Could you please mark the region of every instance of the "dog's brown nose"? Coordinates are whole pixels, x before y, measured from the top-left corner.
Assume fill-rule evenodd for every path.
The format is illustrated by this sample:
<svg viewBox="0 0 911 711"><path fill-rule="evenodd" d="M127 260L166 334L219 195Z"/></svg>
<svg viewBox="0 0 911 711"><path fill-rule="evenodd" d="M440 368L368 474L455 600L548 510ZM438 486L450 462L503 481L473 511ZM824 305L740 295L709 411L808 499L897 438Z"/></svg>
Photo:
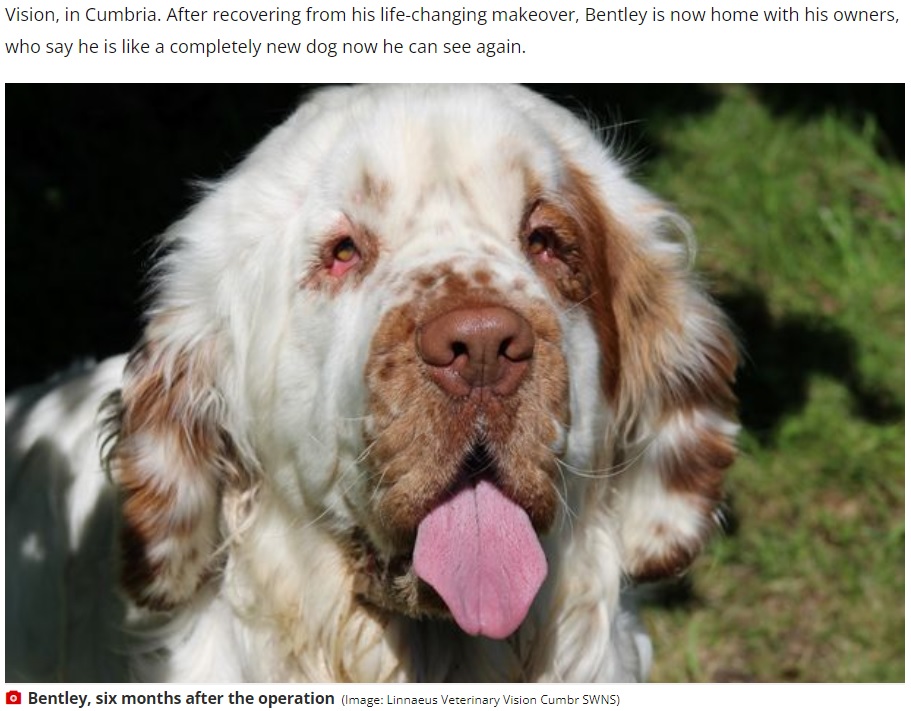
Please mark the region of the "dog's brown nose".
<svg viewBox="0 0 911 711"><path fill-rule="evenodd" d="M509 395L517 390L533 356L535 341L533 329L526 319L511 309L497 306L457 309L438 316L425 323L417 332L417 352L427 365L429 375L443 391L454 397L465 396L475 388L487 388L499 395Z"/></svg>

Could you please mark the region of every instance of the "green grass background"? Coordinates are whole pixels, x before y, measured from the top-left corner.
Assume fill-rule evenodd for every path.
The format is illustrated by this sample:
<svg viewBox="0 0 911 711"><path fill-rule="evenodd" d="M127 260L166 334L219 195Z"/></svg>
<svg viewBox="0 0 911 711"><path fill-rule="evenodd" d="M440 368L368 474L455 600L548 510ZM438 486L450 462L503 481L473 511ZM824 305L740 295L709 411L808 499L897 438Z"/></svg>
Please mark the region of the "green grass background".
<svg viewBox="0 0 911 711"><path fill-rule="evenodd" d="M642 168L642 180L675 203L692 222L701 248L696 263L739 328L746 359L737 379L743 420L742 455L730 473L727 528L686 576L648 590L643 610L656 650L653 681L904 681L904 658L904 170L873 116L830 108L810 113L777 113L760 91L745 87L712 88L710 106L681 119L669 112L652 116L644 129L659 147Z"/></svg>

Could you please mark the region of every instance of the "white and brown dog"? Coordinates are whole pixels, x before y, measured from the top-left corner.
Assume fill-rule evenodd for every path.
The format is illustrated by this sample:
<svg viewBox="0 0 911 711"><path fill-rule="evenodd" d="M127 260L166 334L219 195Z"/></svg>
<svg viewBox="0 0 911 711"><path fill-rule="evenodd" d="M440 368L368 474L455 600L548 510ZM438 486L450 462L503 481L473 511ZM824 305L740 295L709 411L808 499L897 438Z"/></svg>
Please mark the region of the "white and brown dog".
<svg viewBox="0 0 911 711"><path fill-rule="evenodd" d="M381 86L320 91L271 134L167 233L143 340L130 355L11 398L7 405L7 678L103 680L121 675L167 681L634 680L647 674L651 647L620 597L626 582L674 574L687 566L713 528L725 471L735 456L732 382L738 353L725 319L689 271L687 225L664 203L634 183L586 123L522 87ZM119 576L130 601L115 594Z"/></svg>

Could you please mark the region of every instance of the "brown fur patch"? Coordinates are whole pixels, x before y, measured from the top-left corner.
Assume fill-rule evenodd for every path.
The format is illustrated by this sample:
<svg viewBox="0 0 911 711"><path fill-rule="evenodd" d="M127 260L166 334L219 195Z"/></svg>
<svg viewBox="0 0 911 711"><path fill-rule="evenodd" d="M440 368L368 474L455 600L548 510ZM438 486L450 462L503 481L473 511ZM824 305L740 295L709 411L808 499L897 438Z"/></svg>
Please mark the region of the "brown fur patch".
<svg viewBox="0 0 911 711"><path fill-rule="evenodd" d="M574 214L582 227L581 249L592 286L591 297L584 302L592 312L604 358L603 384L607 394L621 410L636 402L643 403L655 392L669 405L690 405L706 402L722 405L726 412L733 412L735 401L730 387L738 361L738 350L723 313L690 282L691 278L672 255L647 255L614 217L603 208L589 177L574 168L568 174L568 198ZM683 303L699 310L710 333L703 343L683 343L692 350L682 355L673 351L674 341L685 337L680 309ZM698 355L706 357L709 366L696 368L678 358L688 359Z"/></svg>
<svg viewBox="0 0 911 711"><path fill-rule="evenodd" d="M569 169L567 184L568 211L581 227L579 247L591 287L590 296L583 302L592 315L603 357L602 385L617 414L618 441L647 411L658 420L652 426L661 429L665 420L702 407L723 418L733 419L736 403L731 387L738 361L738 349L723 315L692 278L679 255L647 252L648 246L625 228L603 205L590 178L577 169ZM670 523L650 532L655 544L649 553L634 552L629 572L638 579L652 579L681 572L692 560L713 528L713 513L722 500L724 473L734 460L737 448L729 436L713 430L699 429L684 438L655 472L632 470L627 476L659 476L668 496L679 496L703 523L697 537L678 530Z"/></svg>
<svg viewBox="0 0 911 711"><path fill-rule="evenodd" d="M343 543L343 547L350 560L354 572L353 593L359 600L377 608L377 614L393 612L414 618L431 617L449 617L448 608L431 587L419 579L414 572L409 556L384 557L376 551L363 531L357 530Z"/></svg>
<svg viewBox="0 0 911 711"><path fill-rule="evenodd" d="M110 458L111 470L122 496L122 578L124 586L138 602L156 608L166 608L178 602L205 578L216 541L215 499L220 486L244 486L249 475L240 468L231 438L218 424L218 400L210 381L209 352L181 353L168 357L158 343L145 343L130 356L121 397L119 431ZM168 551L168 559L162 559L152 551L163 545ZM204 554L198 546L206 545L210 550Z"/></svg>
<svg viewBox="0 0 911 711"><path fill-rule="evenodd" d="M368 171L364 170L361 175L359 190L355 198L355 202L362 202L370 205L376 209L381 213L385 211L392 196L393 190L393 185L391 181L378 178Z"/></svg>
<svg viewBox="0 0 911 711"><path fill-rule="evenodd" d="M478 269L473 272L472 277L477 284L482 287L489 287L493 279L493 275L486 269Z"/></svg>
<svg viewBox="0 0 911 711"><path fill-rule="evenodd" d="M674 448L668 451L660 465L660 473L668 494L680 498L696 513L702 517L702 526L697 536L684 537L670 522L656 525L653 537L662 553L648 556L640 555L630 573L639 580L651 580L677 574L686 569L701 549L704 541L713 531L714 513L723 502L724 493L723 488L725 472L733 463L736 456L736 446L731 437L720 432L704 428L697 429L691 422L689 439L684 439Z"/></svg>
<svg viewBox="0 0 911 711"><path fill-rule="evenodd" d="M499 486L527 511L537 529L545 530L553 520L556 507L554 455L547 446L558 438L553 421L565 422L568 416L566 366L560 347L562 335L556 318L546 305L515 302L456 272L449 264L415 275L414 281L423 288L414 299L388 313L380 323L373 340L366 374L372 427L364 434L369 444L368 466L373 476L375 520L383 527L370 532L378 544L392 550L408 550L419 522L444 497L458 479L462 463L473 447L483 443L495 461ZM446 311L501 304L520 313L532 326L537 342L528 374L514 394L499 397L480 389L461 399L448 396L427 375L416 348L415 335L421 324Z"/></svg>
<svg viewBox="0 0 911 711"><path fill-rule="evenodd" d="M525 220L521 235L524 248L528 249L525 243L530 235L535 232L543 232L553 239L553 256L545 262L531 258L534 266L554 292L556 297L574 303L581 303L590 297L592 286L583 256L580 252L580 240L583 235L583 227L565 210L552 203L536 199Z"/></svg>
<svg viewBox="0 0 911 711"><path fill-rule="evenodd" d="M683 574L702 549L702 536L700 538L687 544L680 542L673 543L662 551L660 555L653 555L643 560L630 574L639 582L646 582L655 581L674 576ZM661 532L656 530L655 535L662 535L667 539L668 531Z"/></svg>
<svg viewBox="0 0 911 711"><path fill-rule="evenodd" d="M661 470L669 490L677 493L698 495L707 501L712 509L721 502L723 494L722 489L725 471L733 464L736 456L736 449L731 439L720 433L703 429L694 440L682 443L670 453Z"/></svg>

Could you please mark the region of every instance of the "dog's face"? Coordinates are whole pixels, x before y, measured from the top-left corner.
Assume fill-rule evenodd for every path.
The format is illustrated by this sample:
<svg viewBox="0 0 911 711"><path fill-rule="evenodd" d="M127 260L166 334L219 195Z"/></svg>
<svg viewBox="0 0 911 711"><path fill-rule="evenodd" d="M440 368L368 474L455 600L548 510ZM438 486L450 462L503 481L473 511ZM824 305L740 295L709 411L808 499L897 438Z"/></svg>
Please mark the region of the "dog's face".
<svg viewBox="0 0 911 711"><path fill-rule="evenodd" d="M364 590L373 602L418 614L440 610L439 601L420 580L432 583L466 630L504 637L519 623L545 573L543 555L536 538L554 526L560 499L558 461L565 456L572 424L568 354L588 354L587 374L598 393L598 349L591 323L577 306L592 294L592 275L584 269L583 218L565 190L574 177L554 146L538 142L516 111L481 91L466 108L463 95L447 93L407 114L407 105L385 101L370 107L370 130L342 125L325 152L332 164L321 179L319 197L302 211L314 221L301 234L304 255L277 390L289 394L279 419L288 429L282 437L297 441L297 471L305 499L351 539L357 566L365 573ZM312 466L313 441L296 433L311 430L314 419L331 425L338 450L316 478ZM323 381L310 413L293 396L301 379L312 380L315 372ZM477 581L485 567L504 567L502 576L487 575L483 595ZM313 340L325 341L320 363L313 363ZM574 443L592 453L594 442ZM484 608L489 620L469 608ZM584 412L600 410L589 401Z"/></svg>
<svg viewBox="0 0 911 711"><path fill-rule="evenodd" d="M734 351L722 318L687 276L683 250L663 237L672 218L663 205L629 181L584 125L562 110L523 90L482 87L389 87L325 93L306 105L259 148L174 231L175 250L166 265L159 304L124 389L124 419L118 451L132 549L144 562L132 587L148 600L170 605L189 594L206 568L204 536L176 535L196 552L174 564L175 531L161 531L166 516L150 517L136 502L154 479L154 504L177 509L176 488L192 490L193 509L176 518L213 518L207 538L219 525L213 490L256 480L284 502L296 520L322 526L348 553L364 602L418 617L449 612L466 632L504 638L520 625L550 567L540 542L592 506L611 511L610 535L628 549L629 572L650 574L674 571L695 553L720 494L720 473L730 462L732 425L714 412L729 413ZM162 486L147 433L166 430L149 400L155 388L165 388L168 414L188 435L166 435L183 471L204 465L210 473L185 484L172 473ZM635 456L656 469L633 480L625 471ZM182 582L164 584L169 570ZM182 572L196 560L196 577Z"/></svg>

